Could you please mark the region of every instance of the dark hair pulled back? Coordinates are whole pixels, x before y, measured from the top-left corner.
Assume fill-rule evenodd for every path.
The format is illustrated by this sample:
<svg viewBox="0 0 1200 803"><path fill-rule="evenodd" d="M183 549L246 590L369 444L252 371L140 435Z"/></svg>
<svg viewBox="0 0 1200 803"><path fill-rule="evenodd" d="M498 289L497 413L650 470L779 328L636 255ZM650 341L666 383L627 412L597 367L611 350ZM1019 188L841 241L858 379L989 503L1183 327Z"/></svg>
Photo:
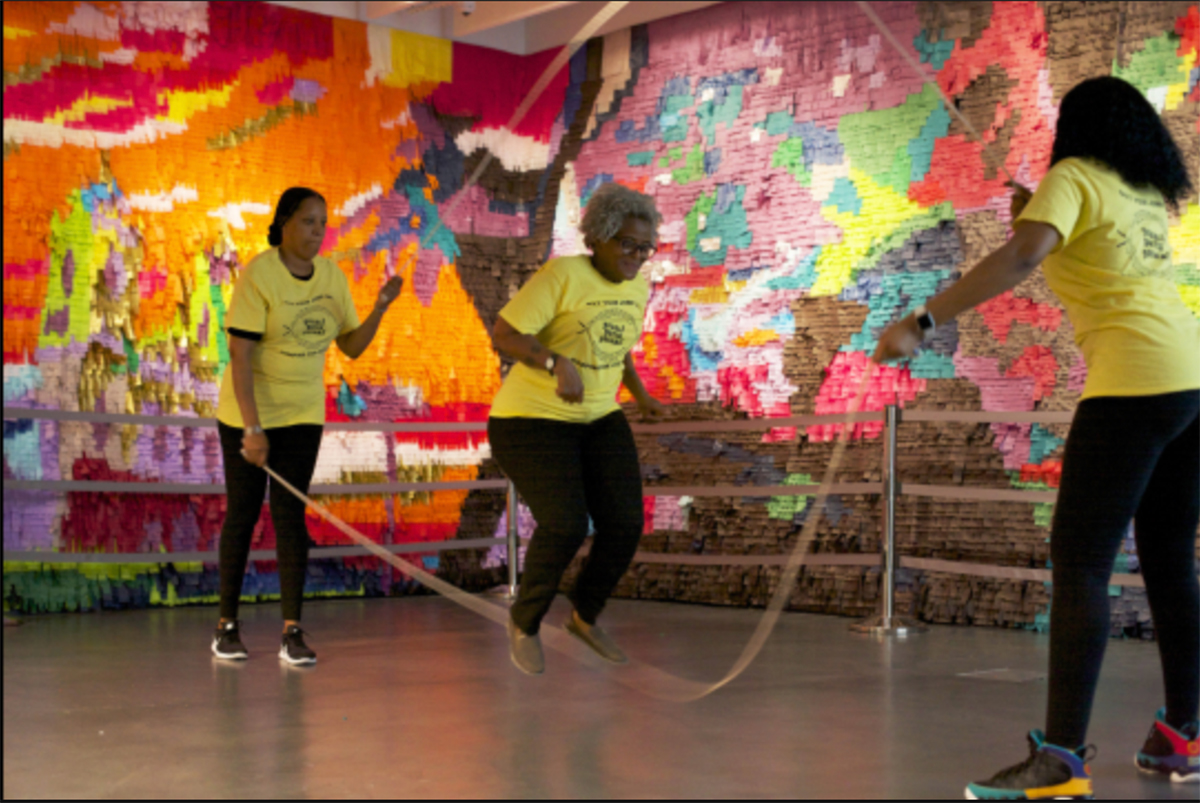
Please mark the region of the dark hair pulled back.
<svg viewBox="0 0 1200 803"><path fill-rule="evenodd" d="M282 244L283 237L282 230L287 221L294 215L305 200L314 197L325 203L324 197L313 189L306 187L290 187L280 197L275 209L274 219L268 229L268 243L273 247L277 247Z"/></svg>

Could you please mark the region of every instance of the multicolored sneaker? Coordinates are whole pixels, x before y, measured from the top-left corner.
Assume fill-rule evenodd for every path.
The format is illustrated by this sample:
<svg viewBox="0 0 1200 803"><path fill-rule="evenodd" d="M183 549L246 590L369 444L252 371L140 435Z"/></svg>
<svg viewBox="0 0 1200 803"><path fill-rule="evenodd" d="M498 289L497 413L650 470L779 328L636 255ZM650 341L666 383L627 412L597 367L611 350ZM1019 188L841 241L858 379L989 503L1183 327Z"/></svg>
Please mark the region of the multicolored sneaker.
<svg viewBox="0 0 1200 803"><path fill-rule="evenodd" d="M1144 773L1168 776L1173 783L1200 783L1200 740L1198 736L1200 722L1193 722L1181 729L1176 729L1165 722L1165 707L1157 712L1154 724L1144 745L1135 757L1135 766Z"/></svg>
<svg viewBox="0 0 1200 803"><path fill-rule="evenodd" d="M1073 750L1046 743L1043 732L1035 730L1028 734L1031 756L1023 762L998 773L989 780L969 784L964 792L967 800L1090 800L1094 798L1090 769L1086 763L1094 756L1094 748L1090 746Z"/></svg>

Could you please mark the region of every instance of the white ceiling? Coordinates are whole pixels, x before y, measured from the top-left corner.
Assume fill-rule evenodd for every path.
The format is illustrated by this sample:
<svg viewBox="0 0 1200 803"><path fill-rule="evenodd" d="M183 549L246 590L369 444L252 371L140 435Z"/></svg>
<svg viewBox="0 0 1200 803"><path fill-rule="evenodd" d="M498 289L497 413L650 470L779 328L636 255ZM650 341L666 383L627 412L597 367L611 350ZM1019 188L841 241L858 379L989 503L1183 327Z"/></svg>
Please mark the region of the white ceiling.
<svg viewBox="0 0 1200 803"><path fill-rule="evenodd" d="M461 2L366 2L350 0L318 0L314 2L279 0L275 4L324 15L352 19L524 55L563 45L605 5L604 0L524 2L516 1L502 2L495 0L470 4ZM631 2L597 32L597 36L616 30L712 5L716 2ZM475 6L470 13L464 13L471 4Z"/></svg>

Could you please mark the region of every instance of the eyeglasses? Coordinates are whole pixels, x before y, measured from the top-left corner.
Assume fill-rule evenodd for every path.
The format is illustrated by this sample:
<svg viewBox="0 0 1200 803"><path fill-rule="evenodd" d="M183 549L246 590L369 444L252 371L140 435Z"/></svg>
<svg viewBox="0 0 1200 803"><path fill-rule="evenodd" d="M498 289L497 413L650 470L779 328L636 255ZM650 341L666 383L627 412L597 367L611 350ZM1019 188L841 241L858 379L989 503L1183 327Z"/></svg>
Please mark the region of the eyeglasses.
<svg viewBox="0 0 1200 803"><path fill-rule="evenodd" d="M637 253L642 260L647 260L655 254L657 250L657 245L650 243L639 243L631 238L622 238L619 242L622 253L627 256L631 256Z"/></svg>

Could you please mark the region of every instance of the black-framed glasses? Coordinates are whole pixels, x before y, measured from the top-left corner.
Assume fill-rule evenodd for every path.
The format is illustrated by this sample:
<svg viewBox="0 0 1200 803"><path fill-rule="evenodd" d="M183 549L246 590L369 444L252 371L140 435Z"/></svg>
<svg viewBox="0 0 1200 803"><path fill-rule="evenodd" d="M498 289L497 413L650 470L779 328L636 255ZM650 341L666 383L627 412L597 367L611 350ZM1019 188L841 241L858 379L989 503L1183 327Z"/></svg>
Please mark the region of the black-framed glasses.
<svg viewBox="0 0 1200 803"><path fill-rule="evenodd" d="M631 238L622 238L619 242L620 247L624 255L631 256L637 253L643 261L651 258L657 251L657 246L652 243L640 243Z"/></svg>

